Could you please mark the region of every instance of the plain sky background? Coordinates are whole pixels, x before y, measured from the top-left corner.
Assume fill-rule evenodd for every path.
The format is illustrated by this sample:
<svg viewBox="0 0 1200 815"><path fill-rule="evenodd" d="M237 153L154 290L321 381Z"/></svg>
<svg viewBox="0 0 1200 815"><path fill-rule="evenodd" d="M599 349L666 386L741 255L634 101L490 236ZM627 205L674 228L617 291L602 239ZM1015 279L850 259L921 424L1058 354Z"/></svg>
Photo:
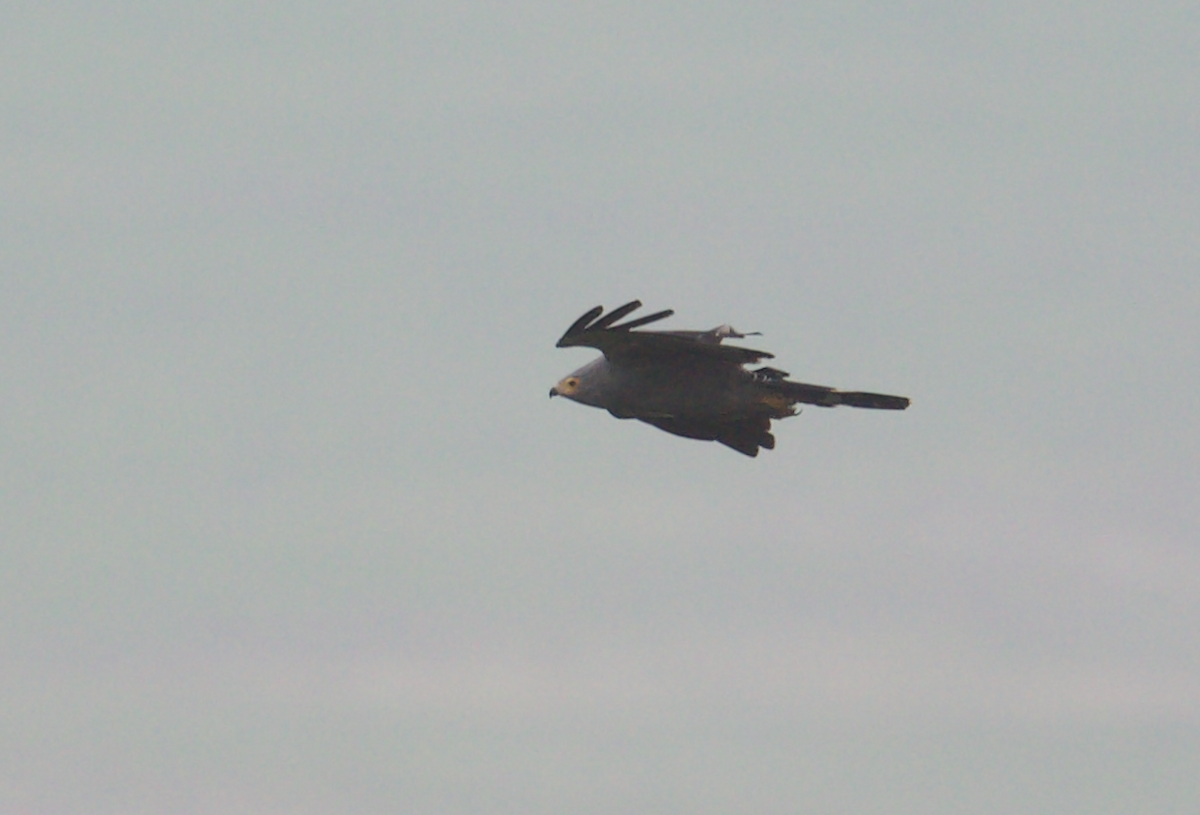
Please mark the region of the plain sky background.
<svg viewBox="0 0 1200 815"><path fill-rule="evenodd" d="M0 36L0 806L5 815L551 813L1180 813L1200 812L1200 8L1188 2L311 3L48 2L4 4ZM634 299L678 313L664 328L739 327L797 380L911 396L907 413L811 409L776 426L778 448L753 459L546 396L549 386L594 354L553 344L580 312Z"/></svg>

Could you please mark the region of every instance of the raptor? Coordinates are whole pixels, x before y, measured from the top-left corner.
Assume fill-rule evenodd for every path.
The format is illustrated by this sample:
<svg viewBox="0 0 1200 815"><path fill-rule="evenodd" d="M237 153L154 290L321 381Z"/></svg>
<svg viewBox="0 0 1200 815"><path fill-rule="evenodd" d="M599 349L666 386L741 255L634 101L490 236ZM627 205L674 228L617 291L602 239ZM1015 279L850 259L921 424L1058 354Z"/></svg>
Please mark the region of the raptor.
<svg viewBox="0 0 1200 815"><path fill-rule="evenodd" d="M602 351L602 356L558 381L549 394L607 410L617 418L639 420L676 435L699 440L714 440L750 457L757 456L760 448L774 449L771 421L796 415L798 403L829 407L840 405L887 410L904 410L911 403L907 397L838 389L791 381L787 372L770 367L746 368L774 356L767 352L723 343L724 339L750 337L725 324L709 330L638 331L634 329L672 316L671 309L619 323L643 304L635 300L605 314L600 305L578 318L557 342L557 347L587 346Z"/></svg>

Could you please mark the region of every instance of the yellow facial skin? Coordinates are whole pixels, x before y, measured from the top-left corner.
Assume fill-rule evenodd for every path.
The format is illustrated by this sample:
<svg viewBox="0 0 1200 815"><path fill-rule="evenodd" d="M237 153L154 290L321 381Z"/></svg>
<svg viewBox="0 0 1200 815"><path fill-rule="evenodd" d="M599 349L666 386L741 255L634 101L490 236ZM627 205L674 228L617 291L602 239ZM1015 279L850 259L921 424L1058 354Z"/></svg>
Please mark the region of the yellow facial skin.
<svg viewBox="0 0 1200 815"><path fill-rule="evenodd" d="M552 395L571 396L577 391L579 384L579 379L574 376L568 376L558 382L551 391Z"/></svg>

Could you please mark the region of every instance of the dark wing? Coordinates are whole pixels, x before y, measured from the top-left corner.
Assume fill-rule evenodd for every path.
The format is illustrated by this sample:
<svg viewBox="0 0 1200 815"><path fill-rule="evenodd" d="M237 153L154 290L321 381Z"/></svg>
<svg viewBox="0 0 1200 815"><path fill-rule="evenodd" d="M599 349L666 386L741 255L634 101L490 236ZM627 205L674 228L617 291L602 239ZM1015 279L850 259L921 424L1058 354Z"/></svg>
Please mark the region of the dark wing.
<svg viewBox="0 0 1200 815"><path fill-rule="evenodd" d="M664 358L683 355L696 356L723 361L739 365L774 357L768 352L720 344L721 335L710 332L689 331L671 332L632 331L631 329L664 319L674 314L673 310L665 310L617 325L613 325L640 307L642 302L635 300L620 307L603 316L603 306L598 306L583 315L571 325L557 343L557 348L579 346L596 348L612 361ZM741 336L731 333L722 336Z"/></svg>
<svg viewBox="0 0 1200 815"><path fill-rule="evenodd" d="M694 420L686 420L668 417L660 418L644 418L640 420L667 432L688 438L704 440L714 440L750 457L756 457L760 447L766 449L774 449L775 443L774 436L769 432L771 420L765 416L752 416L726 422Z"/></svg>

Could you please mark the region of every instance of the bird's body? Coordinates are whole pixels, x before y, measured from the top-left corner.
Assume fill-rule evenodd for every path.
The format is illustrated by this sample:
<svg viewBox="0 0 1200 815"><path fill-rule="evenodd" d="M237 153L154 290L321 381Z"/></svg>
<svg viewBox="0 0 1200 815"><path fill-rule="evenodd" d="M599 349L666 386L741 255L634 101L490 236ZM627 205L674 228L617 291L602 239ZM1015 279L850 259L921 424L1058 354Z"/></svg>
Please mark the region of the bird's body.
<svg viewBox="0 0 1200 815"><path fill-rule="evenodd" d="M731 415L740 412L747 395L740 369L725 365L717 367L686 358L666 363L650 361L639 364L614 364L602 356L575 373L579 379L596 383L595 401L585 401L589 396L575 400L607 409L619 418L642 418L660 416L689 416L693 413Z"/></svg>
<svg viewBox="0 0 1200 815"><path fill-rule="evenodd" d="M725 324L709 331L635 332L632 328L670 316L669 310L618 325L613 324L642 305L636 300L602 317L603 309L599 306L578 319L558 342L559 348L578 345L598 348L605 354L559 381L549 393L606 410L618 418L635 418L682 437L718 441L749 456L756 456L760 448L774 448L769 422L795 415L797 402L831 407L839 404L901 411L909 405L908 398L859 392L843 392L830 388L788 381L787 373L772 368L746 369L745 364L773 356L766 352L722 344L723 339L746 337Z"/></svg>

